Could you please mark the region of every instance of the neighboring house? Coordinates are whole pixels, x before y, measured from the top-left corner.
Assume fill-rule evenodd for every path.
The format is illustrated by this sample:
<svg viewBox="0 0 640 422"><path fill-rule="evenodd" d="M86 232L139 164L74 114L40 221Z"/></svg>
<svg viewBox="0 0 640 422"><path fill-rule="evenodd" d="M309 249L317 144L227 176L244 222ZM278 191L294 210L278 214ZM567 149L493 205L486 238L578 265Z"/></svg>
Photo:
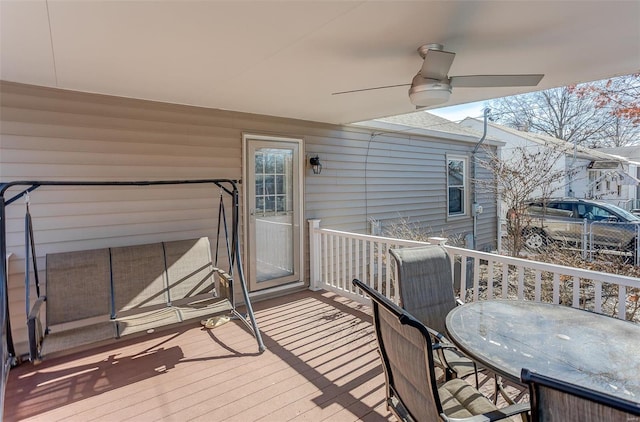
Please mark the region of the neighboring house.
<svg viewBox="0 0 640 422"><path fill-rule="evenodd" d="M501 149L501 157L506 160L512 157L511 152L514 148L522 147L535 151L541 148L555 148L561 151L566 151L564 157L557 162L557 169L567 171L567 179L557 184L555 192L551 196L561 196L581 198L599 199L617 205L622 205L637 197L637 186L640 182L637 178L637 164L617 155L608 154L599 150L590 149L548 136L535 133L521 131L493 123L488 123L488 134L505 142L506 146ZM472 118L466 118L459 124L465 127L482 130L483 122Z"/></svg>
<svg viewBox="0 0 640 422"><path fill-rule="evenodd" d="M626 158L629 162L629 174L640 180L640 145L633 145L631 146L603 148L599 148L598 151ZM623 208L630 210L631 209L636 209L640 208L640 186L630 186L630 199L624 204Z"/></svg>
<svg viewBox="0 0 640 422"><path fill-rule="evenodd" d="M371 220L381 222L383 228L398 217L429 226L435 235L445 234L467 237L476 229L478 249L495 249L497 234L495 198L479 197L484 209L474 225L470 200L469 161L479 136L440 119L441 128L413 129L388 122L372 122L372 127L338 125L84 93L0 81L0 180L137 180L226 178L242 179L241 205L243 256L250 290L258 298L266 288L301 289L309 284L307 219L321 219L323 227L368 234ZM217 192L196 187L126 188L43 188L33 191L30 198L41 283L45 281L45 255L49 253L174 240L203 236L216 237L215 222ZM9 270L9 302L17 351L25 352L24 301L24 205L22 200L7 207L7 251L13 255ZM277 276L265 274L259 259L278 251L286 251L288 262ZM308 160L317 156L322 164L321 174L314 174ZM278 235L263 235L266 226L282 228ZM489 140L486 144L495 149L497 143Z"/></svg>

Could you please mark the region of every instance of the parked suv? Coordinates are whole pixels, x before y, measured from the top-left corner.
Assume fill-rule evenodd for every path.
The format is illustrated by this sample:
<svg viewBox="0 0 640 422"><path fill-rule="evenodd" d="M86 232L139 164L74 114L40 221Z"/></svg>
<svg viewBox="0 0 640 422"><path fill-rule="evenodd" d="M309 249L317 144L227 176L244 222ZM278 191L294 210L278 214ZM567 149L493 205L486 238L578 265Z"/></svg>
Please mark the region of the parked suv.
<svg viewBox="0 0 640 422"><path fill-rule="evenodd" d="M640 222L640 218L621 208L610 204L593 200L568 198L547 200L545 208L543 201L531 202L527 209L528 216L527 227L524 231L524 245L531 249L540 249L550 241L557 241L573 243L579 245L583 241L584 227L584 219L587 223L587 231L590 235L591 248L612 249L623 251L636 251L636 236Z"/></svg>

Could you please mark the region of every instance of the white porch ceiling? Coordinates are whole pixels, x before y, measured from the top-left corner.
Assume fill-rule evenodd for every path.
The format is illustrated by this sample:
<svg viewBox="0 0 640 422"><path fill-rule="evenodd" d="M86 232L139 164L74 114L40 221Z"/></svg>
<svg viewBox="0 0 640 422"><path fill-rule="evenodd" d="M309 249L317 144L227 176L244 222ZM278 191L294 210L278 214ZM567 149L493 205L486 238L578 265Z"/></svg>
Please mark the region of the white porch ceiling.
<svg viewBox="0 0 640 422"><path fill-rule="evenodd" d="M0 0L0 79L88 92L334 123L347 123L415 111L407 96L408 86L334 96L333 92L411 82L423 62L416 51L421 44L440 43L457 54L449 75L474 74L545 73L538 90L640 71L640 1L285 1L22 1ZM524 92L524 88L455 88L446 106Z"/></svg>

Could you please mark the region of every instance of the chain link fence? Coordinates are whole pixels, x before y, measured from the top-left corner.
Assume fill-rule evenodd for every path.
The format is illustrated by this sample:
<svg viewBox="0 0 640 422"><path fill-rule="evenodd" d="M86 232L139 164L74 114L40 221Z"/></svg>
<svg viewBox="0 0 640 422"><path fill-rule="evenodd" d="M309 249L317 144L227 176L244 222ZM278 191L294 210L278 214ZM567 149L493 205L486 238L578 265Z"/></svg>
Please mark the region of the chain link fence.
<svg viewBox="0 0 640 422"><path fill-rule="evenodd" d="M524 244L531 250L541 250L552 243L567 251L572 251L581 255L583 259L588 261L601 260L619 260L640 267L640 224L620 222L598 221L590 221L586 219L575 221L566 221L553 221L545 222L544 226L529 229L525 234Z"/></svg>
<svg viewBox="0 0 640 422"><path fill-rule="evenodd" d="M584 251L588 260L593 260L596 254L607 254L621 256L625 257L636 266L640 266L640 235L640 224L636 224L620 222L595 221L584 225L588 234L588 243L585 244Z"/></svg>

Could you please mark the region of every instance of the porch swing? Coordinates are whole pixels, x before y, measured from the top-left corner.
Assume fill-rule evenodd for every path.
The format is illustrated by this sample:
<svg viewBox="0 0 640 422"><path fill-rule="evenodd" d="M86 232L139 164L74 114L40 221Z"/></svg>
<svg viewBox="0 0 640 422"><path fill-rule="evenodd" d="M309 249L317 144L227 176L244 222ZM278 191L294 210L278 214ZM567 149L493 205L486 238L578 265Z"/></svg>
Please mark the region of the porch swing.
<svg viewBox="0 0 640 422"><path fill-rule="evenodd" d="M240 254L237 181L225 179L204 179L200 180L135 181L17 181L0 184L0 252L6 257L6 207L21 198L25 198L25 304L29 337L29 359L36 363L47 356L66 351L72 351L92 344L111 341L130 334L149 332L183 322L223 314L243 322L256 339L260 353L265 349L253 312L248 293ZM42 186L142 186L212 184L220 189L214 259L208 237L135 245L46 254L46 293L41 295L31 214L29 194ZM11 333L7 293L8 269L3 259L0 269L0 288L4 289L4 315L7 346L10 357L17 361ZM235 308L234 283L240 283L247 315L242 314ZM225 197L232 200L232 219L229 227L224 204ZM31 309L31 266L33 270L37 299ZM9 188L21 186L25 189L5 201L4 196ZM228 260L222 269L219 265L222 247ZM42 321L41 310L46 302L46 318Z"/></svg>

